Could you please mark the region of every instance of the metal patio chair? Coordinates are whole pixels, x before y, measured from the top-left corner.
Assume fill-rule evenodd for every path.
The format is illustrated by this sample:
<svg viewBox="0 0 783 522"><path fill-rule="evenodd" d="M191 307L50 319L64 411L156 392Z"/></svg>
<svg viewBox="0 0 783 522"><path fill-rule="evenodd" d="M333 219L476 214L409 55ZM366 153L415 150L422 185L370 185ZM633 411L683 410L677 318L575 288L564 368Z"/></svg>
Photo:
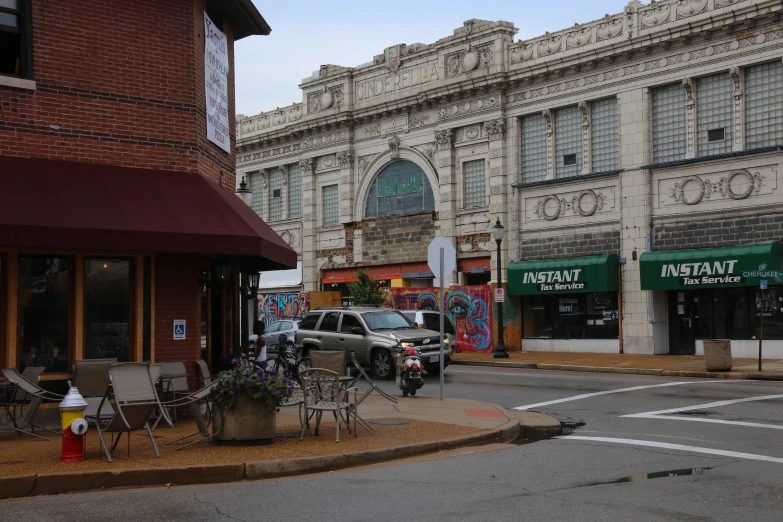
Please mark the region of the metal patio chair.
<svg viewBox="0 0 783 522"><path fill-rule="evenodd" d="M103 398L110 386L109 371L109 365L117 362L116 358L112 359L76 360L73 369L73 375L72 380L68 381L69 386L75 386L88 405L85 411L85 416L88 420L88 425L94 426L91 420L102 415L112 416L114 411L109 402L105 403L103 411L97 412Z"/></svg>
<svg viewBox="0 0 783 522"><path fill-rule="evenodd" d="M166 407L176 408L184 406L188 406L190 414L194 419L197 425L198 431L166 443L168 445L188 439L197 435L201 435L201 439L183 445L175 449L178 451L187 447L213 438L220 430L214 433L210 434L208 428L212 421L212 416L216 410L222 417L222 410L219 408L208 409L209 415L209 421L205 423L198 406L199 401L207 399L212 389L212 382L194 393L188 395L162 404ZM225 424L221 421L220 428Z"/></svg>
<svg viewBox="0 0 783 522"><path fill-rule="evenodd" d="M187 370L183 362L164 362L161 377L167 381L163 389L163 394L165 402L172 402L178 398L186 396L190 393L188 383L187 374ZM176 408L172 408L169 417L177 422L177 412Z"/></svg>
<svg viewBox="0 0 783 522"><path fill-rule="evenodd" d="M130 455L130 435L131 431L146 430L149 437L156 456L161 457L158 450L149 425L149 419L156 409L164 411L150 374L150 363L120 363L110 365L109 369L112 389L107 391L99 407L101 411L104 402L109 401L113 390L116 413L111 419L102 419L96 423L96 428L108 460L112 462L111 452L115 449L120 440L123 433L127 434L128 442L128 455ZM118 434L112 445L110 451L105 439L105 433Z"/></svg>
<svg viewBox="0 0 783 522"><path fill-rule="evenodd" d="M22 434L30 435L47 441L50 439L34 433L35 428L59 435L61 433L40 426L33 423L33 419L43 401L48 400L60 402L64 396L47 391L28 379L13 368L3 370L4 377L16 387L6 409L7 413L7 423L10 428ZM33 375L37 373L36 382L44 368L40 367L26 368L27 375ZM22 418L17 423L17 409Z"/></svg>
<svg viewBox="0 0 783 522"><path fill-rule="evenodd" d="M339 442L340 427L341 421L345 422L350 433L349 415L350 403L346 399L351 391L357 392L355 388L347 390L342 389L339 379L339 375L335 372L329 370L313 368L304 371L300 374L304 399L304 416L309 419L308 411L316 414L316 421L315 434L318 435L323 412L332 412L336 422L336 442ZM303 425L300 440L304 437L305 427ZM342 417L344 411L346 416ZM357 427L354 426L354 433Z"/></svg>

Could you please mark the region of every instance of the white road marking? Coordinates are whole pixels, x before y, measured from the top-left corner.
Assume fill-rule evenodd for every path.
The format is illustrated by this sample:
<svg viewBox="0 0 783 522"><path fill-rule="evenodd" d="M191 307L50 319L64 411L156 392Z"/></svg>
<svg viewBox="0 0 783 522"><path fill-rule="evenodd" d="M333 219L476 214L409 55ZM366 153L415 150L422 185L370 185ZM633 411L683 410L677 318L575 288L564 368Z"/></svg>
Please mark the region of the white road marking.
<svg viewBox="0 0 783 522"><path fill-rule="evenodd" d="M776 425L761 423L756 423L740 421L732 421L717 419L698 418L661 415L652 415L642 418L678 420L681 421L702 422L750 427L776 429L783 430L783 425ZM627 417L634 417L632 416L624 416Z"/></svg>
<svg viewBox="0 0 783 522"><path fill-rule="evenodd" d="M524 411L533 408L566 402L575 401L602 395L629 392L652 388L665 387L689 384L723 383L740 382L745 382L738 380L733 381L721 380L722 381L713 380L703 381L693 381L671 382L660 384L640 386L585 394L549 401L516 407L512 409Z"/></svg>
<svg viewBox="0 0 783 522"><path fill-rule="evenodd" d="M600 442L650 447L706 454L727 457L770 462L783 464L783 458L723 450L693 446L675 444L645 440L626 439L605 437L591 437L572 435L557 437L558 439L568 441L577 441Z"/></svg>
<svg viewBox="0 0 783 522"><path fill-rule="evenodd" d="M625 415L622 417L633 417L648 418L652 416L656 416L668 414L695 410L709 408L716 408L737 403L776 399L783 398L783 394L776 395L770 395L720 401L678 408Z"/></svg>

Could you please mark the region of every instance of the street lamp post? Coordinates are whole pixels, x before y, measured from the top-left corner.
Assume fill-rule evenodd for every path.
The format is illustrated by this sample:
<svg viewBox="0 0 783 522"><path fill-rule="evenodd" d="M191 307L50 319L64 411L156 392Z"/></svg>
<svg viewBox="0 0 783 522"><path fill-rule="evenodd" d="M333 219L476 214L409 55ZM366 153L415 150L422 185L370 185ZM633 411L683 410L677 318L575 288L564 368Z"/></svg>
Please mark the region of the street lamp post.
<svg viewBox="0 0 783 522"><path fill-rule="evenodd" d="M248 325L250 313L248 302L251 298L250 294L254 285L257 293L258 281L258 272L253 273L240 274L240 284L239 286L240 294L245 294L246 299L244 306L240 299L240 340L239 345L243 347L248 340L252 329L252 323ZM253 192L248 186L244 174L235 193L247 206L252 208Z"/></svg>
<svg viewBox="0 0 783 522"><path fill-rule="evenodd" d="M498 340L493 356L495 358L500 359L509 357L504 341L503 306L503 302L497 302ZM502 289L502 271L501 244L505 235L505 230L498 217L496 223L493 229L492 233L497 245L497 287Z"/></svg>

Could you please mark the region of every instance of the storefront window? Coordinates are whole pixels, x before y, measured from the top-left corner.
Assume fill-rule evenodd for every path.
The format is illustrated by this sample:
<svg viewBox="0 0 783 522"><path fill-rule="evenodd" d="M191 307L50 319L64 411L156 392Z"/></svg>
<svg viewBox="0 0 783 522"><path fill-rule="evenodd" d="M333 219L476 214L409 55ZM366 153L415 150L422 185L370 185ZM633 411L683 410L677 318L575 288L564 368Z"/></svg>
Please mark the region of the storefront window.
<svg viewBox="0 0 783 522"><path fill-rule="evenodd" d="M122 363L130 360L131 261L122 259L93 259L85 259L84 298L84 330L85 340L84 359L115 358Z"/></svg>
<svg viewBox="0 0 783 522"><path fill-rule="evenodd" d="M3 254L0 252L0 361L5 361L5 342L6 336L4 307L6 298L5 297L5 260Z"/></svg>
<svg viewBox="0 0 783 522"><path fill-rule="evenodd" d="M52 373L67 372L70 352L70 340L71 259L62 257L22 256L19 260L18 312L19 324L19 349L17 367L21 370L29 366L43 366L46 372Z"/></svg>
<svg viewBox="0 0 783 522"><path fill-rule="evenodd" d="M524 338L563 339L617 339L619 335L617 301L616 292L597 292L595 293L560 295L537 295L525 296L523 300L524 330Z"/></svg>

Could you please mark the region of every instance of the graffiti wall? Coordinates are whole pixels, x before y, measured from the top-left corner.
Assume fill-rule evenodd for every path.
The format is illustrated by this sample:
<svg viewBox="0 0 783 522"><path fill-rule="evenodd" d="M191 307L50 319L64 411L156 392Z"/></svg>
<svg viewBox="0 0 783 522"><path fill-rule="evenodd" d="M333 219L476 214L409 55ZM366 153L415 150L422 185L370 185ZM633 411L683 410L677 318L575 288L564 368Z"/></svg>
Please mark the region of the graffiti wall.
<svg viewBox="0 0 783 522"><path fill-rule="evenodd" d="M282 292L280 293L271 293L259 294L258 301L258 319L268 325L269 324L285 318L302 318L309 310L309 292Z"/></svg>
<svg viewBox="0 0 783 522"><path fill-rule="evenodd" d="M445 312L455 326L456 336L454 351L462 352L490 351L492 346L492 293L489 286L475 286L453 287L445 290ZM407 309L431 310L439 311L440 303L439 298L440 288L394 288L389 290L386 306L400 310Z"/></svg>

